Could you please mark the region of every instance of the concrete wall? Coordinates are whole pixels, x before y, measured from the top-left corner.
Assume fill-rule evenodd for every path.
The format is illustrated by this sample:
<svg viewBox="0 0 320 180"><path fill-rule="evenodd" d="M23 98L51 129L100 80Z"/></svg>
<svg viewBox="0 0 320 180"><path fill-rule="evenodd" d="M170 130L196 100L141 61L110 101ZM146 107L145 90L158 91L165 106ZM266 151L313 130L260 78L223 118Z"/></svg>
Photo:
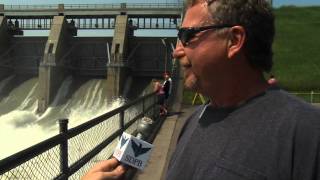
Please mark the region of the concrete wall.
<svg viewBox="0 0 320 180"><path fill-rule="evenodd" d="M10 45L11 36L8 34L7 29L7 22L5 17L4 16L0 16L0 65L4 64L8 57L9 56L5 55L9 49ZM12 70L5 67L0 67L0 80L8 76Z"/></svg>
<svg viewBox="0 0 320 180"><path fill-rule="evenodd" d="M39 73L39 87L40 91L39 92L38 111L43 113L54 98L63 80L67 74L66 73L65 69L63 69L63 62L61 61L62 57L66 54L70 46L69 42L70 42L72 37L68 30L68 25L64 16L55 16L53 20L53 24L51 28L49 36L45 47L43 60L40 62Z"/></svg>
<svg viewBox="0 0 320 180"><path fill-rule="evenodd" d="M65 43L69 45L66 50L67 58L66 56L68 62L60 62L65 66L72 67L76 69L68 69L68 74L71 74L75 76L88 76L93 77L106 78L107 74L107 62L109 61L108 57L107 46L107 42L109 45L109 52L112 44L112 37L74 37L72 41ZM48 38L49 37L33 37L17 36L11 38L10 51L8 54L10 57L10 64L13 68L11 74L17 74L37 76L39 72L39 66L40 62L44 56L44 53Z"/></svg>
<svg viewBox="0 0 320 180"><path fill-rule="evenodd" d="M70 65L76 69L72 69L72 74L76 76L89 76L93 77L106 78L107 74L107 64L110 60L110 52L112 44L112 37L74 37L72 44L73 49L70 55L71 59ZM109 54L108 51L108 45L109 47Z"/></svg>
<svg viewBox="0 0 320 180"><path fill-rule="evenodd" d="M11 47L12 49L11 51L12 63L14 70L13 74L17 74L30 75L37 76L39 71L39 64L41 60L43 57L45 47L48 37L13 37L11 41L12 43Z"/></svg>
<svg viewBox="0 0 320 180"><path fill-rule="evenodd" d="M6 17L2 16L0 16L0 55L4 53L9 47L10 42L10 38L11 38L7 31L7 26Z"/></svg>
<svg viewBox="0 0 320 180"><path fill-rule="evenodd" d="M130 40L129 47L130 67L133 71L135 76L161 77L162 77L165 69L169 72L171 72L173 63L172 62L172 57L171 53L172 53L171 43L175 46L177 38L166 37L166 47L162 42L163 37L134 37ZM165 68L165 65L166 55L167 57L167 64Z"/></svg>

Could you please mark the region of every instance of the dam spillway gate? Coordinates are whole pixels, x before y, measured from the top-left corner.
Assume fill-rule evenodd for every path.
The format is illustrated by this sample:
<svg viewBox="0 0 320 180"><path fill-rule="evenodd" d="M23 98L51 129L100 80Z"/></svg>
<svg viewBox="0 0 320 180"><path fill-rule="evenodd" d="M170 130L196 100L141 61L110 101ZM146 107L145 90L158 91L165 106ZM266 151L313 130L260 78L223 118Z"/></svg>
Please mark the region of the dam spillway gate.
<svg viewBox="0 0 320 180"><path fill-rule="evenodd" d="M109 86L108 93L109 99L123 95L125 87L132 78L137 77L160 78L165 71L171 71L173 66L171 54L176 42L176 37L138 37L134 35L135 30L144 29L176 29L181 21L182 4L140 4L120 3L122 4L78 5L66 5L62 4L54 5L0 5L0 81L13 74L19 74L39 77L38 112L44 112L53 100L61 83L69 75L107 78ZM114 29L113 37L76 37L79 29ZM48 37L23 37L23 30L51 30Z"/></svg>

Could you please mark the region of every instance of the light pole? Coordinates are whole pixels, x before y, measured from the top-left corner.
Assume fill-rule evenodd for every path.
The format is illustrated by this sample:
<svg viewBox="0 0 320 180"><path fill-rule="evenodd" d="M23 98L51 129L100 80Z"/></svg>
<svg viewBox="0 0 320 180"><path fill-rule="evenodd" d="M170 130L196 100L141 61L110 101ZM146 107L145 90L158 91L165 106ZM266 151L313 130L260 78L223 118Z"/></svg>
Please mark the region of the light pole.
<svg viewBox="0 0 320 180"><path fill-rule="evenodd" d="M165 50L165 65L164 63L165 67L165 73L167 73L167 67L166 69L167 65L167 48L166 39L168 38L163 38L161 39L163 46L164 44Z"/></svg>

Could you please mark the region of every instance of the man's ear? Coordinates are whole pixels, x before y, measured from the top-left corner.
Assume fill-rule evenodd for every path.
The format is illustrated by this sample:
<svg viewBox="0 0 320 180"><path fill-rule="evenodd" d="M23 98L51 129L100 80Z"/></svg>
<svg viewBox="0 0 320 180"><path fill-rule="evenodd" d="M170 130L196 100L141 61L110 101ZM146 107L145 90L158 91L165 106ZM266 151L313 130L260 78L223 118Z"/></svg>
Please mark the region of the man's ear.
<svg viewBox="0 0 320 180"><path fill-rule="evenodd" d="M232 58L238 54L243 46L246 38L246 34L245 29L241 26L235 26L231 28L230 29L229 33L228 48L228 58Z"/></svg>

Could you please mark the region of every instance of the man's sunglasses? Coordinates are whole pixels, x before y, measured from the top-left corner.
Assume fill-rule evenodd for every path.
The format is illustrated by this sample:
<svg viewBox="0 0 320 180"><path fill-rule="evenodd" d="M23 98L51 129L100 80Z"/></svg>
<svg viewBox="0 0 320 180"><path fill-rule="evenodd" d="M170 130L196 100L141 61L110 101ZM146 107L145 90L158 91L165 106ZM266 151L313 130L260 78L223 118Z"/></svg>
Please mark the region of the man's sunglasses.
<svg viewBox="0 0 320 180"><path fill-rule="evenodd" d="M191 39L198 33L202 31L213 29L220 29L229 27L233 27L233 25L223 24L219 25L215 25L199 27L192 27L180 28L178 31L178 37L181 42L185 47Z"/></svg>

